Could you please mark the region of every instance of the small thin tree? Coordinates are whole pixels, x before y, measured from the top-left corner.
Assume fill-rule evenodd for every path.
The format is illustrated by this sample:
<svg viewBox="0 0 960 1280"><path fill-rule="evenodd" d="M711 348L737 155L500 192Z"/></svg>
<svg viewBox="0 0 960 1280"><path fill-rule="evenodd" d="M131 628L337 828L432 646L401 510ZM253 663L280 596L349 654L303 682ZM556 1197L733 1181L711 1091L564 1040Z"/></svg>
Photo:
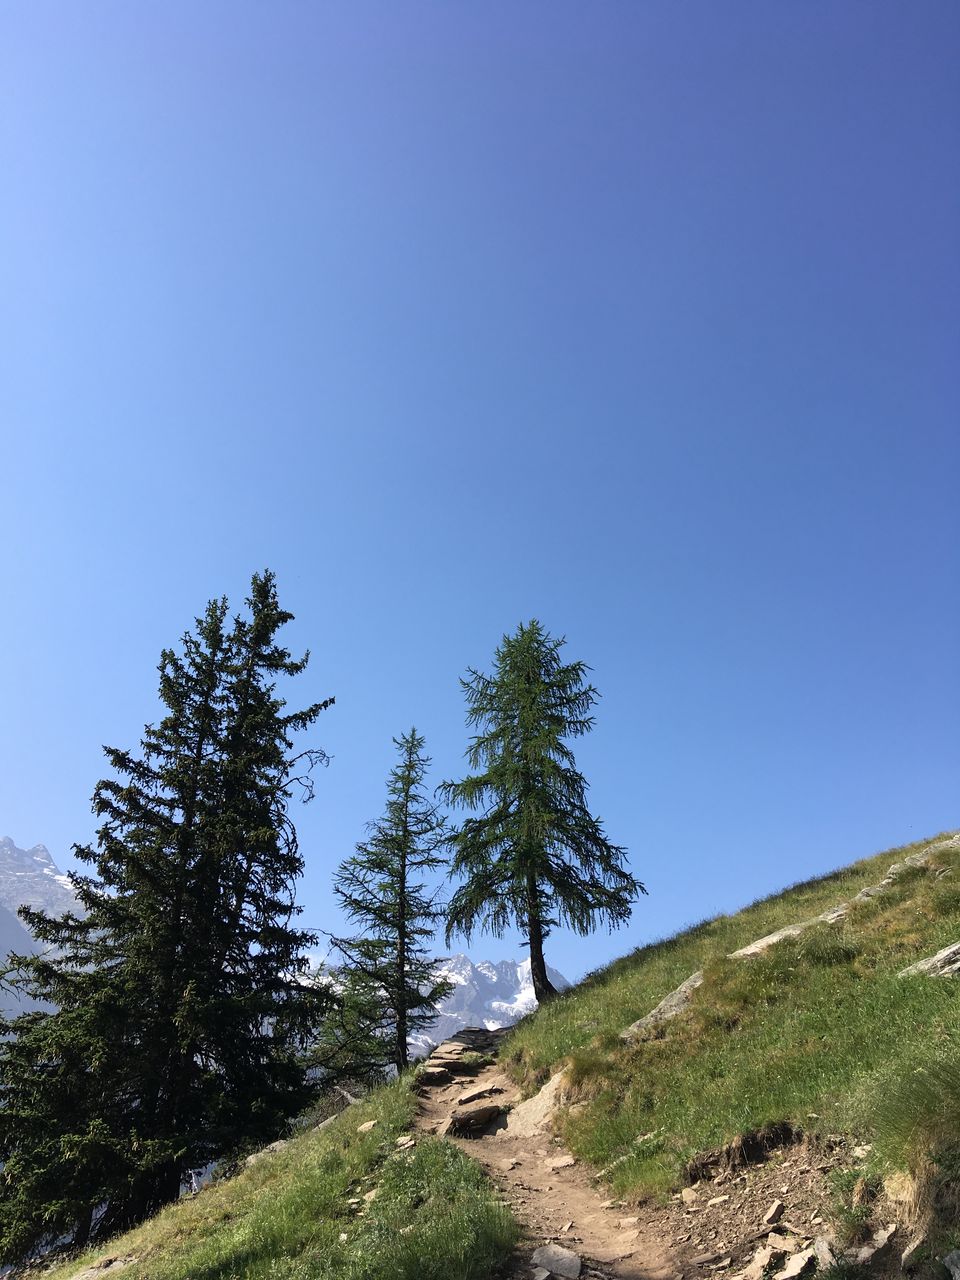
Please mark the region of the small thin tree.
<svg viewBox="0 0 960 1280"><path fill-rule="evenodd" d="M357 844L355 853L341 864L333 886L347 920L362 927L362 934L349 938L333 938L333 944L343 957L341 975L354 1009L363 1006L374 1044L380 1044L384 1060L402 1070L408 1063L408 1037L434 1021L437 1002L453 988L438 975L438 961L429 957L426 941L433 937L443 912L423 877L444 864L444 849L448 836L446 818L424 792L423 783L431 761L423 754L424 738L414 730L393 740L401 759L388 778L385 814L371 825L369 838Z"/></svg>
<svg viewBox="0 0 960 1280"><path fill-rule="evenodd" d="M553 926L563 925L584 936L604 921L613 929L628 920L634 899L646 889L625 867L625 850L607 841L600 820L591 814L586 803L587 784L565 739L581 736L594 726L591 710L600 695L585 679L588 668L582 661L564 663L559 655L565 640L552 638L535 619L501 640L492 676L470 669L461 684L467 700L467 725L478 730L466 752L472 775L442 784L438 791L448 803L474 812L453 835L452 874L464 878L449 902L446 941L457 931L469 940L476 927L499 936L512 924L524 932L528 941L533 985L538 1002L556 995L544 958L544 942Z"/></svg>

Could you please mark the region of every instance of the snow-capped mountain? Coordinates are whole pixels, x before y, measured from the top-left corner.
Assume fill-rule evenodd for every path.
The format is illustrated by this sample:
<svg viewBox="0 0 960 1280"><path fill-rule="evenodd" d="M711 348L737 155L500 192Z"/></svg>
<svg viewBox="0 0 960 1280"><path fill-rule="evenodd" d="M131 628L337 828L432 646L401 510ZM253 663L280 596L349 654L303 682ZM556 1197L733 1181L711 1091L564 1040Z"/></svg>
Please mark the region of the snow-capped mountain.
<svg viewBox="0 0 960 1280"><path fill-rule="evenodd" d="M40 843L27 850L18 848L10 837L1 837L0 842L0 905L14 915L21 904L43 909L53 915L76 909L77 903L68 877L59 870L46 847Z"/></svg>
<svg viewBox="0 0 960 1280"><path fill-rule="evenodd" d="M27 850L19 848L10 837L1 837L0 842L0 966L4 963L9 952L28 954L37 951L37 945L16 912L21 905L28 905L56 915L77 908L77 902L68 877L59 870L45 846L38 844ZM10 1014L32 1007L32 1003L19 1000L9 991L0 989L0 1012Z"/></svg>
<svg viewBox="0 0 960 1280"><path fill-rule="evenodd" d="M446 958L439 967L439 974L454 984L454 989L438 1006L438 1017L430 1028L415 1034L408 1042L411 1053L419 1056L428 1052L430 1048L467 1026L484 1027L492 1029L508 1026L537 1007L531 975L530 961L473 962L463 953ZM548 966L548 975L556 988L561 991L570 985L562 975Z"/></svg>
<svg viewBox="0 0 960 1280"><path fill-rule="evenodd" d="M536 1008L529 961L472 962L464 953L447 957L439 967L440 974L454 984L452 992L439 1003L437 1018L430 1028L410 1038L410 1053L420 1055L466 1026L481 1026L492 1029L508 1026ZM79 908L68 877L59 870L46 847L40 843L27 850L19 848L10 837L0 838L0 963L9 951L30 952L37 947L16 913L21 904L41 908L54 915ZM562 975L548 966L550 980L560 991L570 985ZM0 991L0 1009L10 1001Z"/></svg>

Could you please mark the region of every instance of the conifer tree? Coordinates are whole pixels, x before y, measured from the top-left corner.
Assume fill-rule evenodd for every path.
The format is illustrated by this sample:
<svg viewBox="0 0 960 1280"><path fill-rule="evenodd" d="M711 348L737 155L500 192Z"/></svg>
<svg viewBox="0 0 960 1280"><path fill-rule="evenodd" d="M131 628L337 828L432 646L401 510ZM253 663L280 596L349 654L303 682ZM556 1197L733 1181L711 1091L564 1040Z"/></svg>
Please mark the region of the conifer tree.
<svg viewBox="0 0 960 1280"><path fill-rule="evenodd" d="M290 713L275 688L278 677L300 675L308 658L294 660L276 637L291 616L278 603L274 576L268 572L253 578L247 613L228 622L226 600L213 600L177 652L164 650L159 666L163 719L145 728L139 753L105 748L114 775L97 783L93 809L101 820L96 847L75 846L76 856L91 872L71 877L83 912L55 918L26 908L20 913L45 949L40 956L15 957L14 982L46 1007L10 1020L0 1047L0 1255L7 1263L66 1236L77 1245L132 1225L179 1195L185 1173L244 1145L269 1141L313 1095L304 1055L329 999L323 990L300 980L314 935L295 926L294 882L304 869L288 807L296 787L311 796L310 769L325 756L318 750L294 751L291 735L309 727L333 699Z"/></svg>
<svg viewBox="0 0 960 1280"><path fill-rule="evenodd" d="M590 710L599 698L595 688L584 681L588 669L582 661L563 663L560 652L565 640L552 638L535 619L503 638L496 654L493 676L470 669L461 684L467 700L467 724L477 729L466 754L472 773L461 781L443 782L439 793L449 802L478 814L466 819L453 838L452 873L464 879L451 898L447 920L447 941L455 931L469 938L476 927L499 936L512 924L523 931L528 941L533 985L539 1003L557 994L545 965L543 944L553 926L563 925L584 936L603 921L613 928L628 920L633 900L646 889L625 867L625 850L610 843L586 803L587 785L566 739L583 735L594 726Z"/></svg>
<svg viewBox="0 0 960 1280"><path fill-rule="evenodd" d="M332 940L345 961L340 971L348 1007L354 1011L354 1021L366 1027L367 1054L403 1069L408 1063L407 1037L434 1021L436 1004L452 987L438 976L438 963L428 956L426 941L433 936L442 912L423 877L444 864L443 849L447 838L446 819L425 793L422 785L431 760L423 754L424 738L414 730L393 740L401 759L387 781L387 802L384 815L371 825L369 839L357 844L355 853L341 864L333 887L348 920L363 927L357 936Z"/></svg>

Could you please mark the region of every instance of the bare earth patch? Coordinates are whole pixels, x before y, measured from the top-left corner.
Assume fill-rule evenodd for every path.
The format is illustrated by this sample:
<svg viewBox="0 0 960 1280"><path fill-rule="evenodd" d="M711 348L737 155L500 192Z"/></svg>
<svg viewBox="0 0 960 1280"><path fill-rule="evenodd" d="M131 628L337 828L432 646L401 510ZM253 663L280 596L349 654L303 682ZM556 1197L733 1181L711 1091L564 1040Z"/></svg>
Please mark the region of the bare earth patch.
<svg viewBox="0 0 960 1280"><path fill-rule="evenodd" d="M533 1252L546 1244L557 1245L582 1259L581 1276L595 1275L626 1280L674 1280L685 1273L680 1254L665 1241L654 1222L646 1223L618 1203L603 1200L590 1169L576 1161L548 1129L553 1104L549 1093L521 1104L518 1089L496 1062L478 1068L474 1076L454 1076L450 1083L433 1084L429 1079L422 1085L417 1126L422 1131L445 1135L481 1164L512 1209L527 1235L516 1257L512 1276L528 1278L536 1269ZM499 1038L495 1032L465 1031L437 1051L438 1058L495 1050ZM500 1113L490 1117L475 1137L459 1137L448 1129L450 1121L475 1107L500 1106ZM478 1089L485 1095L479 1104L458 1105L463 1095L478 1097Z"/></svg>
<svg viewBox="0 0 960 1280"><path fill-rule="evenodd" d="M420 1077L417 1129L444 1136L481 1164L515 1214L525 1233L509 1273L512 1280L567 1274L541 1265L555 1257L555 1267L565 1267L564 1250L581 1260L580 1276L615 1280L709 1280L742 1275L745 1280L761 1274L799 1276L829 1264L836 1250L828 1213L834 1197L831 1178L834 1171L855 1168L863 1153L850 1151L841 1137L814 1144L786 1125L743 1143L744 1152L710 1152L691 1167L692 1183L665 1203L604 1199L595 1172L574 1158L550 1129L562 1079L557 1075L534 1097L521 1102L517 1088L497 1062L488 1060L469 1075L462 1070L450 1071L446 1082L428 1067ZM495 1053L501 1033L467 1029L438 1049L434 1061L450 1063L464 1055ZM897 1256L907 1242L903 1230L893 1229L877 1251Z"/></svg>

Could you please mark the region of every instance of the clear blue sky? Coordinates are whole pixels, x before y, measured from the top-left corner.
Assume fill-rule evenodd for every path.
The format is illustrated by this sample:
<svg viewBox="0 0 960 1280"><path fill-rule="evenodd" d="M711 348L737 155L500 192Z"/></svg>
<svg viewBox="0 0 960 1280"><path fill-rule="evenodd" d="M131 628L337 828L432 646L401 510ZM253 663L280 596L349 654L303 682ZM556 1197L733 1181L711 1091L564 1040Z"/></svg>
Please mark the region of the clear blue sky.
<svg viewBox="0 0 960 1280"><path fill-rule="evenodd" d="M213 594L241 600L252 571L270 565L297 620L288 637L314 654L300 697L337 696L315 737L335 758L300 821L307 923L332 927L330 874L381 807L393 735L416 723L435 759L435 781L460 774L466 737L458 678L468 665L488 667L500 634L535 615L592 666L602 697L595 733L579 747L594 807L652 892L619 935L553 939L548 959L572 977L637 943L870 852L959 824L960 175L956 158L960 8L952 1L545 3L18 3L0 9L0 303L4 617L0 694L0 829L23 845L43 841L65 866L71 842L91 837L90 791L103 770L100 743L130 746L155 712L156 661ZM512 938L473 944L476 957L518 954Z"/></svg>

